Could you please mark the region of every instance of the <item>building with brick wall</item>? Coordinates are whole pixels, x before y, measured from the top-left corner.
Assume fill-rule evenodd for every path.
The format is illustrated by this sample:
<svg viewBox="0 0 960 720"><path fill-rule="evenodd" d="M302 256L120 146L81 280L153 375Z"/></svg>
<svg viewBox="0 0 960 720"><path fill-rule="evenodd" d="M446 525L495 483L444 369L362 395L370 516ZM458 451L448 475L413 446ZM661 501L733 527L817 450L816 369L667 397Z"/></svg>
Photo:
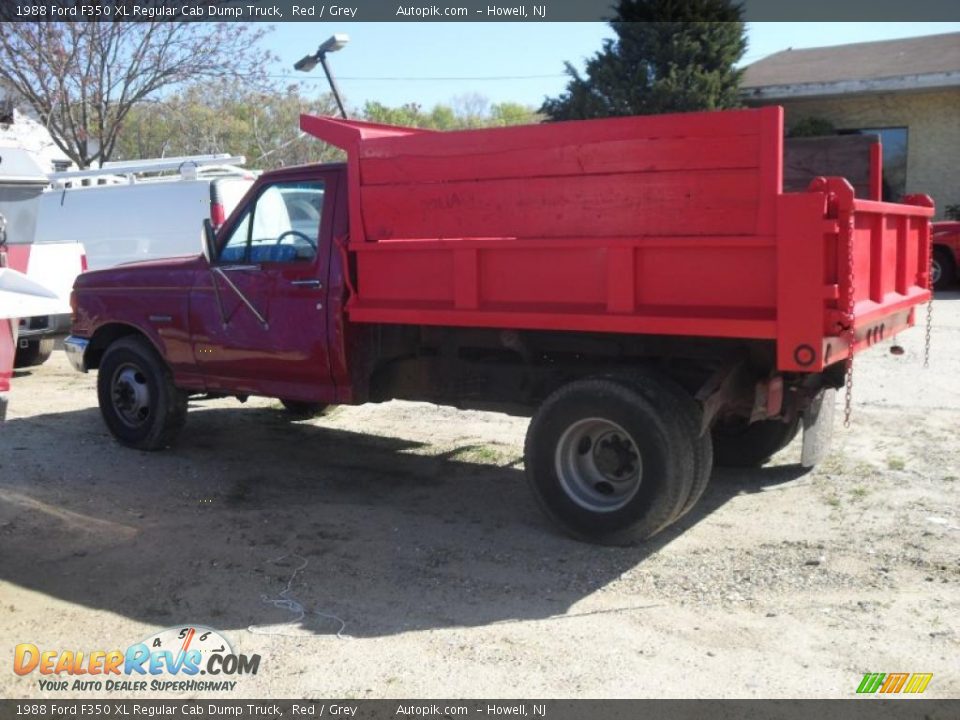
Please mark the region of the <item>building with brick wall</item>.
<svg viewBox="0 0 960 720"><path fill-rule="evenodd" d="M811 120L826 121L839 133L879 133L884 149L884 192L887 199L895 200L906 193L927 193L935 199L939 219L947 205L960 204L960 33L798 50L786 49L747 66L741 90L748 105L784 105L788 133Z"/></svg>

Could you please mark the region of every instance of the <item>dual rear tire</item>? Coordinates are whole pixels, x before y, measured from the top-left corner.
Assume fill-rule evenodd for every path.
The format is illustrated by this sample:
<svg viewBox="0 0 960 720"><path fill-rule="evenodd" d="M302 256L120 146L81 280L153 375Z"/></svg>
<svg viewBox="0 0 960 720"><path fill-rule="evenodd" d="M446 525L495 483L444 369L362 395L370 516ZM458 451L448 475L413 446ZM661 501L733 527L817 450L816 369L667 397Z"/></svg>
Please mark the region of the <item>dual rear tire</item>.
<svg viewBox="0 0 960 720"><path fill-rule="evenodd" d="M527 481L543 511L565 531L581 540L612 545L627 545L650 538L690 511L706 488L712 463L712 445L709 433L700 433L701 419L699 407L688 394L665 377L647 375L628 378L596 378L569 383L548 397L530 423L525 448Z"/></svg>

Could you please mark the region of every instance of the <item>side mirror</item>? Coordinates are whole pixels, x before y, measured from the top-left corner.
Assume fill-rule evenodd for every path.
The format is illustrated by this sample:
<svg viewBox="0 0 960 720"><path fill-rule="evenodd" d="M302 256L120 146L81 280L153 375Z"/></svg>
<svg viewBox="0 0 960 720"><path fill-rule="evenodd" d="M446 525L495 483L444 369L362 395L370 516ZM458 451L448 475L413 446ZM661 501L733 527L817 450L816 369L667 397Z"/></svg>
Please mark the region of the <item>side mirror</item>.
<svg viewBox="0 0 960 720"><path fill-rule="evenodd" d="M216 257L217 248L216 243L216 233L209 218L203 220L202 240L203 248L203 254L209 264L213 264Z"/></svg>

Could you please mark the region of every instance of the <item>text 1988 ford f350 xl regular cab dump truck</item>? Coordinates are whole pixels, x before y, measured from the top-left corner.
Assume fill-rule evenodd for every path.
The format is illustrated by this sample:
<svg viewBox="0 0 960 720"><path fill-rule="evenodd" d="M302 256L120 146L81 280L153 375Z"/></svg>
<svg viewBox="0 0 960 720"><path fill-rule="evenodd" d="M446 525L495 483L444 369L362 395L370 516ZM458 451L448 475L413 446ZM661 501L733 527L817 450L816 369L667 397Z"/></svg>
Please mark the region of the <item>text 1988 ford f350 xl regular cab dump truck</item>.
<svg viewBox="0 0 960 720"><path fill-rule="evenodd" d="M843 178L816 178L807 192L782 193L783 110L776 108L614 119L444 133L304 116L302 129L346 151L347 163L266 172L216 234L208 226L203 256L125 266L79 276L75 287L73 335L65 346L78 369L99 368L98 399L106 425L123 445L153 450L169 444L184 422L188 395L263 395L303 412L321 404L375 402L398 398L532 414L524 457L530 485L544 511L572 535L597 542L626 543L650 537L690 510L703 492L713 463L760 464L805 426L805 461L814 463L849 356L914 324L916 306L929 300L930 200L921 195L896 204L857 198Z"/></svg>

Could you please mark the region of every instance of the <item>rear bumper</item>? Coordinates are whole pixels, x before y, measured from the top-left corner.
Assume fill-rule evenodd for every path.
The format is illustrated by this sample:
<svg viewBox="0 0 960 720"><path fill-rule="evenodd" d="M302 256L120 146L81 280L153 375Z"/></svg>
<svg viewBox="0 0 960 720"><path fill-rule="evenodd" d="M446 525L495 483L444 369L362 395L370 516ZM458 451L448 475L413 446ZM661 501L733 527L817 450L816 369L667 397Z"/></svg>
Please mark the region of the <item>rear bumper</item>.
<svg viewBox="0 0 960 720"><path fill-rule="evenodd" d="M89 340L70 335L64 342L64 350L70 363L77 372L86 373L88 369L85 362L85 353L89 344Z"/></svg>
<svg viewBox="0 0 960 720"><path fill-rule="evenodd" d="M55 315L26 318L21 318L19 326L19 340L29 340L47 337L59 337L68 335L72 316L68 313Z"/></svg>

